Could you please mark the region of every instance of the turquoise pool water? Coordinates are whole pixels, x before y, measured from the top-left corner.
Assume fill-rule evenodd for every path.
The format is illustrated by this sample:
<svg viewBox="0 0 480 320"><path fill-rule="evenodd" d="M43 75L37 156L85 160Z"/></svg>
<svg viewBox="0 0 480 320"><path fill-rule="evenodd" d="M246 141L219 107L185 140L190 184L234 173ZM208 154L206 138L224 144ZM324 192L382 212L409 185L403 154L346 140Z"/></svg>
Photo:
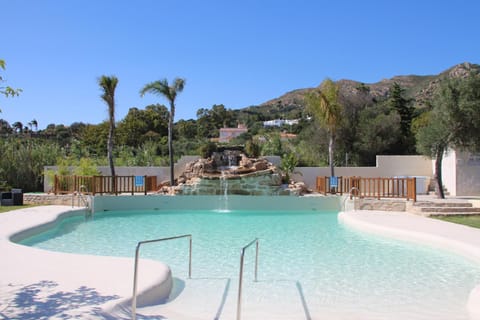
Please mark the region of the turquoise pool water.
<svg viewBox="0 0 480 320"><path fill-rule="evenodd" d="M238 280L240 249L256 237L260 238L259 271L258 276L262 283L262 304L267 299L274 301L291 293L293 301L297 301L298 292L301 291L303 307L313 319L468 319L466 304L470 292L480 281L480 266L459 256L431 248L365 234L351 230L338 222L337 213L312 211L292 212L271 212L235 211L230 212L204 211L124 211L97 213L93 220L85 221L84 216L67 218L50 231L22 240L23 244L50 250L88 254L133 257L137 241L187 234L193 234L193 277L218 279L229 278L235 284ZM160 260L171 266L174 277L185 280L187 276L188 240L181 239L157 244L149 244L142 248L141 257ZM246 255L244 295L248 295L252 286L254 251L250 249ZM293 288L292 292L285 292L285 286Z"/></svg>

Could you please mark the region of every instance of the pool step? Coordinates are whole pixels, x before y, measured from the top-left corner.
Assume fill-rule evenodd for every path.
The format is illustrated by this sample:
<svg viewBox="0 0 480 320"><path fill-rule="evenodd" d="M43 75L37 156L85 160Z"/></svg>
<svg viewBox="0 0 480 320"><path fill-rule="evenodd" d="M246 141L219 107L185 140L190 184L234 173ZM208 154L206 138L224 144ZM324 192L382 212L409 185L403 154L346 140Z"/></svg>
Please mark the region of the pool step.
<svg viewBox="0 0 480 320"><path fill-rule="evenodd" d="M204 278L194 279L185 280L185 286L180 290L180 294L165 304L137 309L138 318L143 317L161 317L178 320L188 320L192 319L201 320L235 320L237 311L238 285L238 279L234 278ZM243 295L241 313L243 319L258 319L305 320L305 304L298 292L297 284L292 281L261 281L255 282L247 279L243 286Z"/></svg>
<svg viewBox="0 0 480 320"><path fill-rule="evenodd" d="M473 207L472 203L464 201L422 201L416 203L412 206L410 211L417 214L426 216L451 215L465 215L480 214L480 208L476 207Z"/></svg>

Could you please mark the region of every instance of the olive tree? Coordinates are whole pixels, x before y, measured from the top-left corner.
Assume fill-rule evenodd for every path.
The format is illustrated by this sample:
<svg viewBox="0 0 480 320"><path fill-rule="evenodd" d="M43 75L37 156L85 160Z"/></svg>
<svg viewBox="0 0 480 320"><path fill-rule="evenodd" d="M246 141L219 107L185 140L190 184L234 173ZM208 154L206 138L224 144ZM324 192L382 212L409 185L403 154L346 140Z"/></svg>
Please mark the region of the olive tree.
<svg viewBox="0 0 480 320"><path fill-rule="evenodd" d="M451 148L462 149L472 151L476 151L480 150L480 76L479 72L472 72L467 77L445 80L439 87L431 102L431 109L426 116L425 125L419 128L416 135L417 141L417 149L423 154L428 155L435 159L435 176L437 195L440 199L445 197L443 189L442 176L442 162L444 154Z"/></svg>

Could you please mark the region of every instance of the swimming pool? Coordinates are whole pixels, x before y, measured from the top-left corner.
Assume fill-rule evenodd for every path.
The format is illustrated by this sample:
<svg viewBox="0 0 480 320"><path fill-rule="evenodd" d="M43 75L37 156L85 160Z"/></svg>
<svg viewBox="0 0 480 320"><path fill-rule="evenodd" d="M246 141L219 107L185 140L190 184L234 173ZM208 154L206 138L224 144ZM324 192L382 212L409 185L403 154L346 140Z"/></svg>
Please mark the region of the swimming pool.
<svg viewBox="0 0 480 320"><path fill-rule="evenodd" d="M238 277L240 248L257 236L260 240L259 282L253 282L254 251L247 252L246 259L244 291L244 318L248 320L248 310L257 308L269 310L282 309L281 304L290 304L302 313L299 318L348 319L469 319L465 306L469 293L480 280L480 266L459 256L430 248L378 237L353 231L338 222L336 212L308 210L296 211L261 210L220 212L215 210L151 210L131 211L97 212L93 220L87 222L83 216L67 218L47 232L24 239L21 243L45 249L77 253L133 257L136 243L141 240L166 237L187 233L193 235L193 277L213 282L219 279L231 279L231 285L225 291L227 296L235 296ZM141 256L163 261L171 266L174 277L188 288L187 271L187 241L178 240L144 247ZM232 317L223 312L219 319ZM199 295L215 294L203 290Z"/></svg>

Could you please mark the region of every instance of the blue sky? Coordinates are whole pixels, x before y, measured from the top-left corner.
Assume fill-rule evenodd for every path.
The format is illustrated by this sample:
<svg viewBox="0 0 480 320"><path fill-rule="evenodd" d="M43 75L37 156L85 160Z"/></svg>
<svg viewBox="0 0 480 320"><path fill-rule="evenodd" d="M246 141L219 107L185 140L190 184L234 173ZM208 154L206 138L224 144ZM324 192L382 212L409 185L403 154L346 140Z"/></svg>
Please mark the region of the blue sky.
<svg viewBox="0 0 480 320"><path fill-rule="evenodd" d="M107 107L101 99L97 79L102 75L116 75L119 79L116 94L116 119L121 120L131 107L143 108L152 103L168 104L163 98L150 95L141 98L138 91L147 83L164 78L184 77L187 85L177 99L176 119L195 119L198 108L210 108L215 104L224 104L227 108L236 109L259 104L295 89L317 86L325 78L354 80L371 83L397 75L417 74L422 75L437 74L454 65L466 61L479 64L480 44L478 40L480 0L457 1L437 0L371 1L271 0L213 1L113 0L91 1L16 0L0 2L0 18L2 29L0 56L8 65L2 74L9 86L23 88L22 96L11 99L0 98L1 117L11 124L17 120L25 124L36 118L41 129L51 123L69 125L74 122L98 124L107 118Z"/></svg>

